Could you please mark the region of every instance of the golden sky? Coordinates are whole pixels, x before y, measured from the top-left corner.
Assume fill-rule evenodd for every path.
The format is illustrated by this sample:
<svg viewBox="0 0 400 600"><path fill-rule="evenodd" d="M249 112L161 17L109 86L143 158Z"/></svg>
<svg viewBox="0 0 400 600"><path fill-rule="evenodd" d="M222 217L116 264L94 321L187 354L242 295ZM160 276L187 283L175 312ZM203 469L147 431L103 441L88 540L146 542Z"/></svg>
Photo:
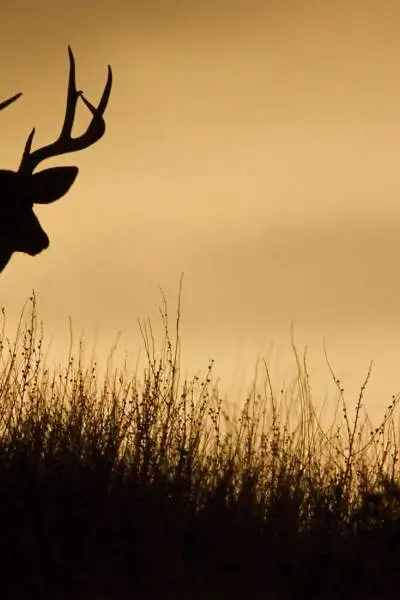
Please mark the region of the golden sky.
<svg viewBox="0 0 400 600"><path fill-rule="evenodd" d="M256 356L267 357L279 379L293 374L293 359L290 349L290 324L299 349L308 344L311 379L317 394L331 387L322 347L324 337L330 359L348 394L349 403L356 395L372 358L376 363L367 399L370 407L382 407L400 388L400 285L396 270L400 252L400 4L396 1L223 0L93 1L15 0L2 10L0 98L22 91L23 97L1 114L2 141L0 155L2 168L16 168L28 133L36 125L36 144L48 143L57 136L63 116L68 71L67 44L71 45L76 56L78 85L93 102L99 98L106 79L106 65L111 63L115 82L106 116L107 134L95 147L48 163L78 165L81 171L70 193L55 204L35 210L50 238L50 248L35 258L16 254L0 277L0 305L5 306L13 324L32 289L36 290L45 331L53 337L53 350L63 351L70 315L78 338L82 332L89 345L96 334L98 352L106 354L119 330L122 334L120 345L135 359L140 342L136 319L149 316L158 324L159 286L165 291L173 318L180 274L184 272L182 350L184 368L204 370L212 356L224 391L252 375ZM88 117L83 106L77 119L77 133L85 127Z"/></svg>

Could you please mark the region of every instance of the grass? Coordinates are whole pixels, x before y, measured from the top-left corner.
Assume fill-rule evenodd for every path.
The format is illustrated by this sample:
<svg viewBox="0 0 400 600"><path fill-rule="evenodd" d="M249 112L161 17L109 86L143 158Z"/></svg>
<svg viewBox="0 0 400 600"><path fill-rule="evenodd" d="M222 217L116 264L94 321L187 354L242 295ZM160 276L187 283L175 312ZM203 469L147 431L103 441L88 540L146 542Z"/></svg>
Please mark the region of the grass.
<svg viewBox="0 0 400 600"><path fill-rule="evenodd" d="M165 298L160 309L165 335L160 349L156 349L150 322L140 324L147 364L142 377L128 375L126 364L99 376L95 363L84 366L81 350L75 358L71 349L65 370L48 370L44 359L42 334L34 294L12 341L6 337L4 309L0 339L0 515L1 585L3 598L65 599L163 598L211 600L317 598L393 598L400 565L400 490L397 486L399 441L396 423L399 396L393 397L380 424L373 426L364 408L364 394L369 372L351 416L340 383L331 369L337 391L336 408L332 422L324 425L322 412L312 402L306 359L293 348L297 365L296 384L290 392L276 394L265 362L240 410L236 413L219 397L211 363L203 376L180 381L180 305L171 335Z"/></svg>

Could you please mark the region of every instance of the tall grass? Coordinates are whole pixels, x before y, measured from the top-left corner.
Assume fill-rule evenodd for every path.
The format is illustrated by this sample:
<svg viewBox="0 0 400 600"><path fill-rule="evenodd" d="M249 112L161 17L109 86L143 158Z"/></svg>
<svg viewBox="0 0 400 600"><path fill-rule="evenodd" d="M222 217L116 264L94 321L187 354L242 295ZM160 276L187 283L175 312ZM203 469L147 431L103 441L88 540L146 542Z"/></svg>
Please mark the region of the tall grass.
<svg viewBox="0 0 400 600"><path fill-rule="evenodd" d="M365 410L364 398L369 372L352 412L347 406L341 385L330 369L338 392L332 424L323 425L321 413L312 401L306 358L293 347L297 367L296 384L290 392L276 394L267 364L260 362L257 377L240 410L235 413L221 398L214 380L212 362L202 377L180 380L180 304L171 334L165 297L160 308L165 340L157 349L150 322L139 323L147 362L143 375L128 375L126 364L99 375L95 362L85 366L81 347L75 358L71 348L64 371L46 368L43 349L43 331L39 322L34 294L12 341L6 335L4 309L0 339L0 512L1 584L7 598L166 598L224 599L297 598L306 593L309 598L392 597L400 562L400 490L397 486L399 441L396 423L399 396L393 397L380 424L373 426Z"/></svg>

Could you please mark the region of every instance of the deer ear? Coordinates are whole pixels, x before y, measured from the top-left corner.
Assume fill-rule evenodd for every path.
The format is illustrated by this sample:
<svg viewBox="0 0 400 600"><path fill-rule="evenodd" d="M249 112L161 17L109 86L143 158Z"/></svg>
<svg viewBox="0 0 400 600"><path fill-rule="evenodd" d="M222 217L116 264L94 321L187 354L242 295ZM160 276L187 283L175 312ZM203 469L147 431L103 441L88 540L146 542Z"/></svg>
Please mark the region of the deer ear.
<svg viewBox="0 0 400 600"><path fill-rule="evenodd" d="M78 167L65 166L63 167L55 167L46 169L30 176L29 191L29 198L33 203L42 204L47 204L57 200L67 193L75 180L78 173Z"/></svg>

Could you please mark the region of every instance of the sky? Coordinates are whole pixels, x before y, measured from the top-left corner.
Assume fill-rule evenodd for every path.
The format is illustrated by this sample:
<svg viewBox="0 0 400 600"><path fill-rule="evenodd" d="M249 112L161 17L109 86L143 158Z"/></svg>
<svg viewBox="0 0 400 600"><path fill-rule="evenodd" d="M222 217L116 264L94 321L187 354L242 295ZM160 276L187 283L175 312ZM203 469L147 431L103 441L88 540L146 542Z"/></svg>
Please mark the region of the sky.
<svg viewBox="0 0 400 600"><path fill-rule="evenodd" d="M35 144L45 144L56 138L63 118L68 70L67 44L71 44L76 58L78 86L93 103L101 96L109 63L115 78L106 117L107 129L104 138L86 151L49 160L46 166L77 164L80 173L69 193L55 204L36 207L36 213L50 238L50 248L34 258L17 253L0 276L0 306L5 306L11 333L33 288L46 335L51 339L51 356L66 356L69 317L77 340L80 336L104 360L120 331L118 346L135 363L142 344L136 320L150 318L157 333L159 326L160 287L167 299L172 324L175 318L179 280L183 274L181 333L183 375L204 372L211 357L220 390L239 403L253 376L257 357L266 358L278 389L292 380L295 370L290 331L300 352L307 346L309 370L315 400L335 393L323 351L324 345L350 405L355 401L371 360L375 363L366 398L371 413L381 414L393 394L400 392L400 332L398 260L400 255L400 8L398 1L372 0L279 0L160 0L102 2L17 0L2 9L0 97L4 99L21 90L23 97L1 114L0 165L5 169L17 168L26 137L35 125ZM89 116L82 105L76 120L76 135L85 128Z"/></svg>

